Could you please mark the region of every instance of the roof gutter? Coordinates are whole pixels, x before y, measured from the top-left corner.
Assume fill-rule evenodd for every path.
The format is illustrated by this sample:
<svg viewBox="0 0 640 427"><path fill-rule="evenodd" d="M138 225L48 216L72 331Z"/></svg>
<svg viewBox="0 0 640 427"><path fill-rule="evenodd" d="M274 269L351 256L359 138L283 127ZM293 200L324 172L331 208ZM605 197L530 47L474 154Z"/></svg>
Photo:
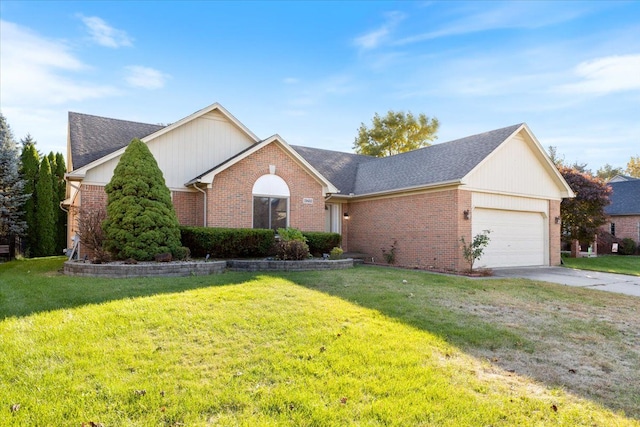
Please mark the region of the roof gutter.
<svg viewBox="0 0 640 427"><path fill-rule="evenodd" d="M200 181L198 180L192 184L194 188L202 193L204 198L204 202L203 204L204 206L203 211L204 219L203 223L204 223L203 227L207 227L207 196L206 191L198 187L197 185Z"/></svg>

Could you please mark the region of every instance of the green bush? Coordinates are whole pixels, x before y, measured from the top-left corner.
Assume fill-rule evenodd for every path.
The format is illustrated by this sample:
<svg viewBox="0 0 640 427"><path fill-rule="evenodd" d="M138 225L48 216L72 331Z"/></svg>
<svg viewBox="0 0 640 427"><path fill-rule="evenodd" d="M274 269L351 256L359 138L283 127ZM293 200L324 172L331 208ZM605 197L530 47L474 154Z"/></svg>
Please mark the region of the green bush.
<svg viewBox="0 0 640 427"><path fill-rule="evenodd" d="M314 256L319 257L326 253L330 253L333 248L340 246L342 237L339 233L317 232L303 232L304 237L306 237L310 252Z"/></svg>
<svg viewBox="0 0 640 427"><path fill-rule="evenodd" d="M242 258L263 257L269 255L273 249L275 241L275 234L273 230L267 229L225 228L193 227L180 227L182 245L189 248L192 256L202 258L208 254L214 258Z"/></svg>
<svg viewBox="0 0 640 427"><path fill-rule="evenodd" d="M108 197L107 206L107 218L103 224L105 235L105 248L118 259L132 258L139 261L146 261L154 259L155 255L169 252L173 254L180 249L180 236L179 223L171 199L171 194L155 159L146 144L135 138L130 143L117 164L112 178L105 188Z"/></svg>
<svg viewBox="0 0 640 427"><path fill-rule="evenodd" d="M308 245L304 242L299 240L289 240L287 241L280 241L275 244L276 259L281 260L294 260L296 261L308 259L310 254L309 253Z"/></svg>
<svg viewBox="0 0 640 427"><path fill-rule="evenodd" d="M293 228L279 228L277 231L279 238L275 245L276 258L282 260L301 260L309 258L310 254L307 239L300 230Z"/></svg>
<svg viewBox="0 0 640 427"><path fill-rule="evenodd" d="M330 252L330 257L328 257L332 260L338 260L342 258L344 252L343 249L342 249L338 247L334 247Z"/></svg>
<svg viewBox="0 0 640 427"><path fill-rule="evenodd" d="M633 239L629 238L623 238L622 243L619 248L619 254L624 255L632 255L635 253L636 249L636 243Z"/></svg>

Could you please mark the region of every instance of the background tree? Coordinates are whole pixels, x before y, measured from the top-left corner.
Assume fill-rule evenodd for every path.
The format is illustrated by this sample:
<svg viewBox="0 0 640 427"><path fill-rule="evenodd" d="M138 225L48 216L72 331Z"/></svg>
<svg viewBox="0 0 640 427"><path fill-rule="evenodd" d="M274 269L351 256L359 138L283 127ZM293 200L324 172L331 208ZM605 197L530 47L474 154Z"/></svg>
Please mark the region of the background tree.
<svg viewBox="0 0 640 427"><path fill-rule="evenodd" d="M22 148L20 159L20 173L25 182L23 193L29 196L23 207L23 217L27 226L24 250L26 256L31 256L35 254L35 250L37 239L36 208L36 197L35 193L40 161L39 155L35 147L37 143L29 134L21 140Z"/></svg>
<svg viewBox="0 0 640 427"><path fill-rule="evenodd" d="M378 157L384 157L429 146L430 142L437 138L436 134L439 128L439 122L437 118L429 119L424 113L416 117L411 113L397 112L390 110L383 118L376 113L373 119L371 129L362 123L358 131L358 135L355 139L353 147L356 153Z"/></svg>
<svg viewBox="0 0 640 427"><path fill-rule="evenodd" d="M141 261L153 259L155 255L170 252L175 256L181 249L179 225L171 200L170 192L155 159L145 143L135 138L126 149L114 171L113 177L105 189L108 195L107 218L103 225L105 233L105 247L118 259L132 258Z"/></svg>
<svg viewBox="0 0 640 427"><path fill-rule="evenodd" d="M599 227L606 222L604 208L610 203L609 196L612 190L603 181L573 168L563 166L558 169L577 197L563 199L561 203L562 235L571 240L576 240L584 242L592 242Z"/></svg>
<svg viewBox="0 0 640 427"><path fill-rule="evenodd" d="M560 156L557 151L557 147L553 146L549 146L548 149L548 154L550 158L551 161L555 164L557 168L563 166L565 161L564 156Z"/></svg>
<svg viewBox="0 0 640 427"><path fill-rule="evenodd" d="M615 168L608 163L603 166L597 170L596 175L599 178L605 181L609 180L617 175L620 175L624 173L623 168L619 167Z"/></svg>
<svg viewBox="0 0 640 427"><path fill-rule="evenodd" d="M38 179L36 185L36 233L37 239L35 249L35 256L50 256L56 254L55 247L56 230L55 225L56 213L54 204L52 179L49 158L44 156L40 164Z"/></svg>
<svg viewBox="0 0 640 427"><path fill-rule="evenodd" d="M24 194L24 181L19 174L19 151L10 128L4 116L0 113L0 238L7 238L15 235L19 236L23 234L26 228L26 224L22 217L22 207L29 196Z"/></svg>
<svg viewBox="0 0 640 427"><path fill-rule="evenodd" d="M55 156L56 169L54 175L57 179L57 187L56 202L58 218L57 222L56 241L56 251L62 254L62 250L67 247L67 213L60 208L60 203L66 198L66 183L64 177L66 170L66 166L63 154L58 151Z"/></svg>
<svg viewBox="0 0 640 427"><path fill-rule="evenodd" d="M631 176L633 177L640 178L640 156L632 156L627 164L626 173Z"/></svg>

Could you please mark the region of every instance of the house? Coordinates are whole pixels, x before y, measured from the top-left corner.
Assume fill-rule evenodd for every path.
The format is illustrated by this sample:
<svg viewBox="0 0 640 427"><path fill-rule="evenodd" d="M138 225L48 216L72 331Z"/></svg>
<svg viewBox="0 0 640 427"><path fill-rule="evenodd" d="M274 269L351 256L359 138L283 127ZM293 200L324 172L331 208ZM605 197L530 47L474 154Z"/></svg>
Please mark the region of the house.
<svg viewBox="0 0 640 427"><path fill-rule="evenodd" d="M612 190L610 197L611 203L605 208L605 212L608 218L608 222L603 229L619 239L629 238L633 240L638 244L640 243L640 179L626 176L618 175L608 183Z"/></svg>
<svg viewBox="0 0 640 427"><path fill-rule="evenodd" d="M205 227L272 228L288 226L308 231L329 231L343 234L343 250L362 253L376 262L384 262L384 253L394 252L396 266L459 271L468 268L459 245L462 236L467 242L483 230L491 230L491 241L477 265L488 267L560 264L560 201L574 195L526 124L519 124L385 158L379 158L307 147L291 146L277 134L261 140L217 102L168 126L152 125L69 112L67 195L65 204L69 211L69 236L76 234L79 209L104 209L107 200L104 189L128 143L136 136L146 143L162 169L180 224Z"/></svg>

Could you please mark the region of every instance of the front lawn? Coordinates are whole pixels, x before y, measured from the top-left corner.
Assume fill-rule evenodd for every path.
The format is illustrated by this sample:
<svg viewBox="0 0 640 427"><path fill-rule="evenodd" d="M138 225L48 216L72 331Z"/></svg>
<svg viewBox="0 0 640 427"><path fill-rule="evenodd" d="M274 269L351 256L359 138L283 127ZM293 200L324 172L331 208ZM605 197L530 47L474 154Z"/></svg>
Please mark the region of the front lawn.
<svg viewBox="0 0 640 427"><path fill-rule="evenodd" d="M0 426L38 425L75 426L93 423L107 426L280 425L303 426L385 425L398 426L431 425L469 426L484 425L639 425L640 411L640 325L631 321L640 311L640 298L521 280L476 280L380 267L358 267L350 270L277 274L235 273L202 277L146 279L92 279L61 276L61 258L0 263Z"/></svg>
<svg viewBox="0 0 640 427"><path fill-rule="evenodd" d="M605 255L591 258L563 258L564 266L578 269L616 273L631 275L640 276L640 256Z"/></svg>

